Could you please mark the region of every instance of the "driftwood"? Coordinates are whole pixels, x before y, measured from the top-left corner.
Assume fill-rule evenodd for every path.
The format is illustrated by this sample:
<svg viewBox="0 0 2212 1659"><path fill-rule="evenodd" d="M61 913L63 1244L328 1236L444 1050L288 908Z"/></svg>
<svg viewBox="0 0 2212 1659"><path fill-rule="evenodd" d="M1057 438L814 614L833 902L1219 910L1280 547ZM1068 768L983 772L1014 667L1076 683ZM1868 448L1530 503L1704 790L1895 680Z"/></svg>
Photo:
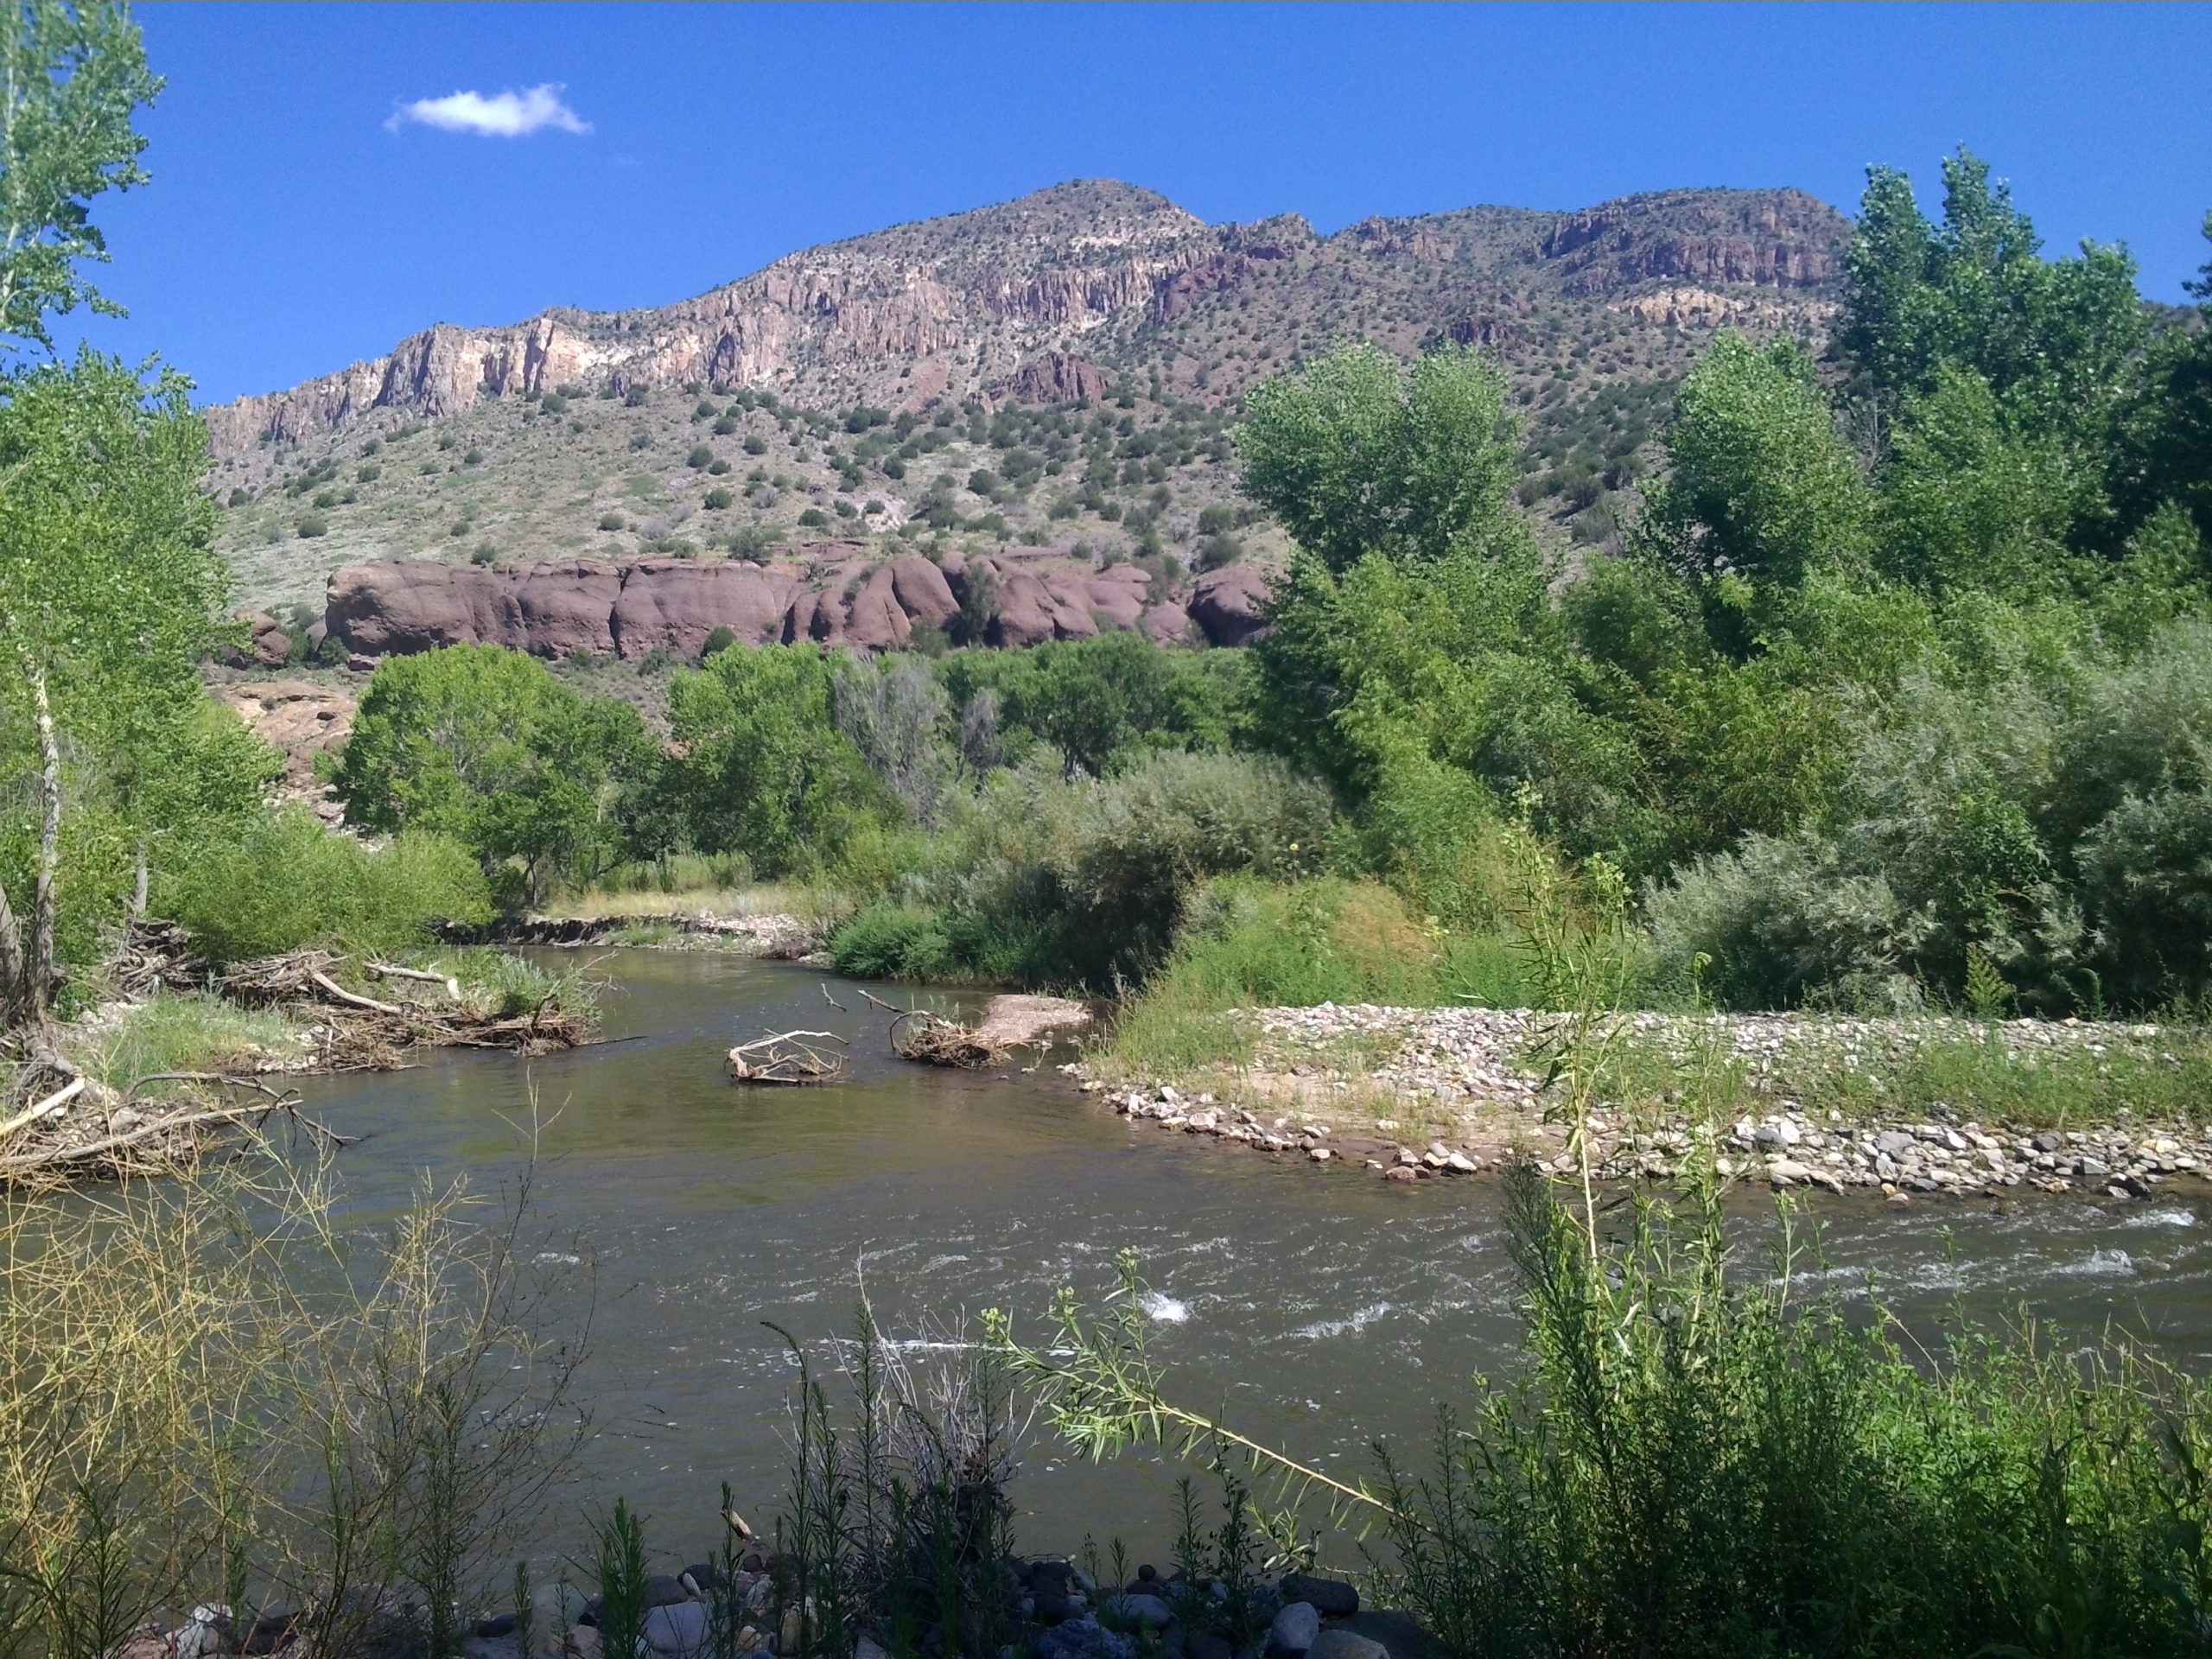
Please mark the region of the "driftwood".
<svg viewBox="0 0 2212 1659"><path fill-rule="evenodd" d="M346 990L321 972L311 971L307 976L308 982L331 999L348 1006L385 1015L403 1015L406 1011L397 1005L383 1001Z"/></svg>
<svg viewBox="0 0 2212 1659"><path fill-rule="evenodd" d="M257 1078L210 1072L163 1072L137 1078L119 1097L103 1090L109 1109L74 1128L66 1124L45 1143L0 1156L0 1185L57 1183L87 1173L117 1177L172 1173L197 1161L204 1149L200 1131L283 1113L333 1147L350 1146L357 1137L344 1136L300 1110L297 1095L276 1090ZM141 1090L156 1084L189 1084L210 1089L240 1090L259 1096L259 1100L200 1106L182 1096L138 1122L123 1122L124 1115L141 1116L129 1105ZM47 1103L41 1121L58 1123L69 1102Z"/></svg>
<svg viewBox="0 0 2212 1659"><path fill-rule="evenodd" d="M397 978L442 986L450 1000L459 1001L462 993L456 976L370 960L363 964L366 972L378 978Z"/></svg>
<svg viewBox="0 0 2212 1659"><path fill-rule="evenodd" d="M65 1110L69 1102L86 1090L89 1080L80 1075L72 1082L0 1123L0 1140L46 1117Z"/></svg>
<svg viewBox="0 0 2212 1659"><path fill-rule="evenodd" d="M818 1046L824 1043L842 1045L845 1039L828 1032L794 1031L768 1035L731 1048L728 1056L728 1070L732 1082L750 1084L801 1084L841 1081L849 1069L845 1055Z"/></svg>

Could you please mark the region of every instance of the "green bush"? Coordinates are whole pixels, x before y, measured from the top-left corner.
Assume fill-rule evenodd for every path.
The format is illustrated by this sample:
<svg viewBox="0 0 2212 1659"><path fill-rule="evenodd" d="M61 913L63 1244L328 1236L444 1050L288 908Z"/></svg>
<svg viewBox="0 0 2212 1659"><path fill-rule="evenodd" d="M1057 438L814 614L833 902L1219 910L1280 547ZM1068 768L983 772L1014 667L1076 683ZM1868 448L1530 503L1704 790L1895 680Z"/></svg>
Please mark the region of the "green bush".
<svg viewBox="0 0 2212 1659"><path fill-rule="evenodd" d="M151 912L187 929L198 950L213 962L228 963L318 944L374 954L387 954L426 943L432 923L481 924L492 917L489 890L468 851L443 836L408 833L372 851L353 837L330 832L303 810L289 809L245 823L236 834L206 838L160 874L149 899Z"/></svg>
<svg viewBox="0 0 2212 1659"><path fill-rule="evenodd" d="M1893 1316L1852 1308L1834 1292L1806 1299L1788 1273L1736 1270L1718 1197L1678 1217L1662 1209L1597 1238L1522 1165L1508 1178L1508 1236L1522 1288L1528 1368L1462 1418L1441 1410L1432 1472L1415 1481L1384 1465L1394 1567L1389 1590L1450 1653L1471 1654L1927 1656L2198 1652L2212 1610L2212 1491L2202 1477L2212 1446L2212 1395L2118 1338L2060 1346L2035 1331L1961 1331L1930 1347L1907 1342Z"/></svg>
<svg viewBox="0 0 2212 1659"><path fill-rule="evenodd" d="M709 511L721 511L728 509L734 499L734 493L728 487L718 485L707 491L703 498L703 506Z"/></svg>
<svg viewBox="0 0 2212 1659"><path fill-rule="evenodd" d="M320 538L327 533L328 526L327 520L317 514L308 514L298 520L296 528L297 537L303 539Z"/></svg>
<svg viewBox="0 0 2212 1659"><path fill-rule="evenodd" d="M926 907L881 900L861 908L836 929L830 943L831 956L839 972L852 977L945 982L960 976L939 912Z"/></svg>
<svg viewBox="0 0 2212 1659"><path fill-rule="evenodd" d="M1032 768L999 775L934 843L904 890L905 902L929 906L948 945L947 969L960 979L1105 988L1141 981L1166 957L1192 898L1211 878L1236 872L1283 878L1324 865L1334 828L1327 791L1266 760L1225 755L1160 753L1146 758L1114 779L1068 780L1053 771Z"/></svg>

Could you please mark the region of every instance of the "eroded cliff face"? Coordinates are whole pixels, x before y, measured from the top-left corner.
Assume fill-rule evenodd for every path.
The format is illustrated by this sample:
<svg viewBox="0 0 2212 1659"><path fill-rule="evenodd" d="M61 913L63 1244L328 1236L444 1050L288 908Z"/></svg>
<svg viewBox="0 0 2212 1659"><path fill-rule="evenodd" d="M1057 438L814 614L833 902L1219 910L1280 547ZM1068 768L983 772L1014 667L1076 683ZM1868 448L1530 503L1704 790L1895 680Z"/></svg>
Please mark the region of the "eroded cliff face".
<svg viewBox="0 0 2212 1659"><path fill-rule="evenodd" d="M657 558L623 563L556 559L499 567L456 566L418 559L344 568L329 578L324 622L328 633L359 666L382 657L465 644L492 644L556 659L581 652L633 660L660 650L695 658L718 627L751 645L804 641L873 651L906 647L918 630L944 628L978 590L988 594L986 644L1011 647L1094 637L1105 628L1140 628L1154 639L1238 645L1263 626L1264 578L1236 568L1205 575L1180 594L1154 596L1150 575L1133 563L1097 569L1051 549L932 561L913 553L888 560L869 557L863 543L831 542L794 546L791 558L767 563Z"/></svg>
<svg viewBox="0 0 2212 1659"><path fill-rule="evenodd" d="M1370 219L1326 238L1294 213L1246 226L1211 226L1155 194L1111 181L1081 181L968 213L909 225L789 256L743 279L670 307L613 314L556 308L510 327L467 328L442 324L405 340L388 355L294 387L207 411L217 463L336 431L374 410L434 420L465 410L480 398L575 385L612 391L694 382L772 389L818 408L869 403L897 410L967 397L1078 401L1107 390L1097 344L1144 327L1172 326L1205 296L1251 290L1303 260L1478 272L1519 290L1608 296L1649 283L1783 290L1820 289L1837 278L1847 225L1834 210L1800 192L1675 192L1634 197L1568 214L1484 208L1410 219Z"/></svg>
<svg viewBox="0 0 2212 1659"><path fill-rule="evenodd" d="M389 355L285 391L209 410L212 448L218 461L246 454L264 440L293 443L376 409L435 419L466 409L480 397L541 391L572 383L618 389L707 380L737 386L801 386L826 402L880 396L897 404L916 401L898 372L931 359L958 359L925 378L929 397L985 391L1030 374L1018 395L1047 392L1067 376L1062 349L1115 319L1152 307L1163 281L1214 252L1218 238L1201 220L1153 194L1111 183L1063 186L1002 207L903 227L785 257L753 276L670 308L607 315L556 308L513 327L472 330L442 324L404 341ZM1090 394L1103 389L1096 368L1075 387Z"/></svg>

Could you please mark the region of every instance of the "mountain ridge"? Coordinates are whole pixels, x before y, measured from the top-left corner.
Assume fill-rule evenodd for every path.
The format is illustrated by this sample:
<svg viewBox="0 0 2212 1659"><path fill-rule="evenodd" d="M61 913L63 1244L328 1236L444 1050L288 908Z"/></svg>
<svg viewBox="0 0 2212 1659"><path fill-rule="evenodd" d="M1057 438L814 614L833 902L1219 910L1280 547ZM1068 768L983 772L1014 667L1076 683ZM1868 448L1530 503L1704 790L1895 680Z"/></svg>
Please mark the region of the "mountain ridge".
<svg viewBox="0 0 2212 1659"><path fill-rule="evenodd" d="M226 506L219 537L251 604L308 606L338 566L421 558L479 563L763 554L827 536L880 537L896 553L1055 545L1078 561L1148 560L1165 595L1184 570L1281 557L1282 534L1238 500L1227 429L1249 387L1347 339L1369 340L1404 358L1446 340L1483 347L1503 366L1530 440L1522 502L1545 537L1608 544L1633 500L1675 382L1722 325L1821 344L1834 305L1848 221L1796 189L1652 191L1569 211L1486 206L1357 220L1325 236L1297 213L1215 226L1142 186L1091 179L800 250L685 300L615 312L557 305L495 328L436 323L381 355L289 388L210 408L211 485Z"/></svg>
<svg viewBox="0 0 2212 1659"><path fill-rule="evenodd" d="M832 308L855 324L847 335L889 356L928 357L957 344L956 295L944 277L968 277L971 299L1000 301L1004 315L1036 317L1080 336L1147 304L1173 305L1173 279L1209 262L1281 258L1287 246L1342 244L1440 261L1522 232L1532 250L1576 275L1568 294L1611 293L1618 285L1585 277L1610 240L1644 243L1633 281L1669 278L1757 287L1816 289L1834 281L1843 216L1796 189L1690 189L1635 194L1582 209L1548 210L1484 205L1399 219L1371 215L1325 237L1294 212L1247 224L1211 225L1155 192L1111 180L1076 180L978 209L906 222L784 255L749 274L668 305L604 311L555 304L515 323L480 327L440 321L403 339L389 352L283 389L237 398L207 410L215 460L235 460L264 439L292 442L377 408L438 418L470 405L479 392L539 391L604 372L620 390L705 378L739 389L806 377L785 356L791 339L767 326L754 296L794 317ZM961 266L936 246L950 230L969 243L1033 243L1047 251L1019 293L1004 288L1005 257ZM1641 223L1671 207L1745 207L1724 233L1654 244ZM866 263L888 255L928 269L913 272L903 293L867 282ZM981 373L950 377L925 397L984 391ZM1079 197L1091 210L1071 224L1059 207ZM642 350L623 337L653 327L662 332ZM1833 232L1827 247L1803 236L1811 226ZM1076 256L1110 251L1121 257L1084 263Z"/></svg>

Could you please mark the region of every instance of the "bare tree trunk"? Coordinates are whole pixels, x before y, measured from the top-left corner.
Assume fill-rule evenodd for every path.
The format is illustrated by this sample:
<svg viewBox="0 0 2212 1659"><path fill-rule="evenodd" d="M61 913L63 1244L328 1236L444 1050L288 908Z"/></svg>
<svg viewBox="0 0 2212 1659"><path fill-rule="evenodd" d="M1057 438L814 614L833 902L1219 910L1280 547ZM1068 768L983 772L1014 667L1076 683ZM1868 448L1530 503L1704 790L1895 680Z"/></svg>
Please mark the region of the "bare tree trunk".
<svg viewBox="0 0 2212 1659"><path fill-rule="evenodd" d="M20 925L4 887L0 885L0 1032L14 1027L22 1018L26 1001L26 960Z"/></svg>
<svg viewBox="0 0 2212 1659"><path fill-rule="evenodd" d="M127 918L132 923L142 921L145 916L149 893L149 865L148 844L143 835L137 842L134 889Z"/></svg>
<svg viewBox="0 0 2212 1659"><path fill-rule="evenodd" d="M48 1033L52 992L55 981L55 938L60 842L62 822L61 758L43 667L27 658L23 666L33 693L41 755L38 786L42 809L42 822L34 887L28 957L22 969L20 1018L42 1038Z"/></svg>

